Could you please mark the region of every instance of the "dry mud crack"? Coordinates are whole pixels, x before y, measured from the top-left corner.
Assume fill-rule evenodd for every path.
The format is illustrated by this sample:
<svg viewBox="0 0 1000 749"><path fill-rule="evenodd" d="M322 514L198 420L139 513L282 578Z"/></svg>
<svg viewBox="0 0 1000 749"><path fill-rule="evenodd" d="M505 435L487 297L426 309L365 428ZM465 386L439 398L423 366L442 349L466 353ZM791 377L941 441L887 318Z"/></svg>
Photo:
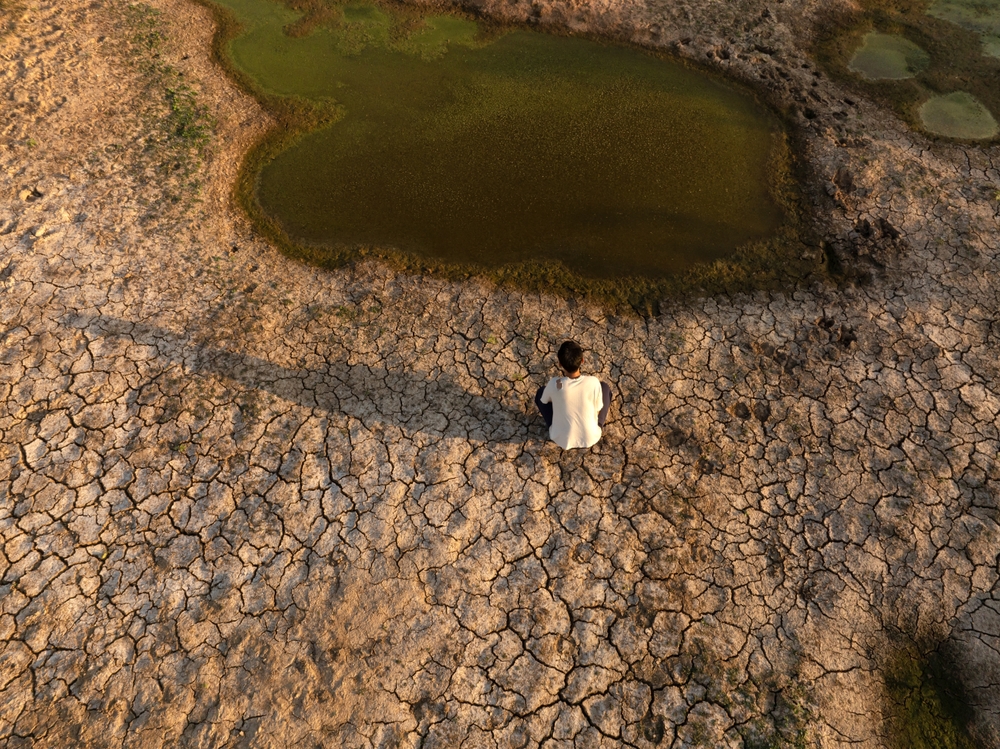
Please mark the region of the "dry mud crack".
<svg viewBox="0 0 1000 749"><path fill-rule="evenodd" d="M211 20L205 9L179 0L151 0L170 41L159 53L209 108L216 132L200 170L201 199L173 201L154 143L156 111L140 65L121 56L123 5L61 0L24 0L0 46L0 542L0 744L7 746L651 747L895 746L890 673L900 657L940 656L972 712L964 729L980 747L1000 746L1000 608L998 554L1000 150L933 143L817 74L800 45L818 5L807 1L519 3L486 11L599 30L663 45L765 83L797 109L832 243L844 261L878 268L867 283L676 303L649 321L609 316L596 307L465 283L398 275L374 263L329 273L287 261L255 236L227 199L241 155L266 126L256 104L237 91L210 60ZM593 451L565 453L548 443L529 403L564 335L579 338L619 395L605 439Z"/></svg>

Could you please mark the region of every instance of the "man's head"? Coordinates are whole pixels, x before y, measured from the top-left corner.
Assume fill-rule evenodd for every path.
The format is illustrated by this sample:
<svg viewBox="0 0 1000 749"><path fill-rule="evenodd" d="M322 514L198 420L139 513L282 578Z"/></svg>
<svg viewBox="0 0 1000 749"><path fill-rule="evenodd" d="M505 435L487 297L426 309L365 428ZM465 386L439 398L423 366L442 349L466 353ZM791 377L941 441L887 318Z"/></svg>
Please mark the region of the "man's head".
<svg viewBox="0 0 1000 749"><path fill-rule="evenodd" d="M567 374L573 374L579 371L582 364L583 356L583 349L578 343L572 340L568 340L563 343L558 352L558 360L560 365Z"/></svg>

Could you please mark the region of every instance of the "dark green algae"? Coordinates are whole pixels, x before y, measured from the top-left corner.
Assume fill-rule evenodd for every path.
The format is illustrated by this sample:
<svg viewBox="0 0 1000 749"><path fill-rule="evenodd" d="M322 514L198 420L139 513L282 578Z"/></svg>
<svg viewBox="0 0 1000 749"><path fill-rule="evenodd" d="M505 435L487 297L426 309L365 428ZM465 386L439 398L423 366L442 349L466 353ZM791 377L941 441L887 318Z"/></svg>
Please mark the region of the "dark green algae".
<svg viewBox="0 0 1000 749"><path fill-rule="evenodd" d="M747 93L709 75L628 46L514 28L494 28L454 15L421 15L408 8L379 5L339 5L307 0L295 10L272 0L214 0L223 22L215 51L231 70L282 122L247 158L238 192L245 207L289 253L329 267L366 254L385 257L405 267L455 276L471 273L520 286L591 295L649 312L650 300L681 289L743 290L806 275L814 267L797 259L804 249L795 221L787 146L778 120Z"/></svg>
<svg viewBox="0 0 1000 749"><path fill-rule="evenodd" d="M974 737L970 730L974 722L975 711L968 690L957 672L955 659L949 651L949 643L941 643L933 650L923 650L914 643L900 643L883 669L887 697L886 724L886 743L889 749L980 749L984 745Z"/></svg>

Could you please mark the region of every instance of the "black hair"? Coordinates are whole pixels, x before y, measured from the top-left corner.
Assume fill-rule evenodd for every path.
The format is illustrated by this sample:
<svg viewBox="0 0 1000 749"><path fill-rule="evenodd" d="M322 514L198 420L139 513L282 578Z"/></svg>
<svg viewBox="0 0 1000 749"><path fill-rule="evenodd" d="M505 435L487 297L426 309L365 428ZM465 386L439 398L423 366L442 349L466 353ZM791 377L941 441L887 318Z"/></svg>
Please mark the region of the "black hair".
<svg viewBox="0 0 1000 749"><path fill-rule="evenodd" d="M563 343L558 352L558 360L563 369L568 373L572 373L578 371L582 365L583 357L583 349L576 341L568 340Z"/></svg>

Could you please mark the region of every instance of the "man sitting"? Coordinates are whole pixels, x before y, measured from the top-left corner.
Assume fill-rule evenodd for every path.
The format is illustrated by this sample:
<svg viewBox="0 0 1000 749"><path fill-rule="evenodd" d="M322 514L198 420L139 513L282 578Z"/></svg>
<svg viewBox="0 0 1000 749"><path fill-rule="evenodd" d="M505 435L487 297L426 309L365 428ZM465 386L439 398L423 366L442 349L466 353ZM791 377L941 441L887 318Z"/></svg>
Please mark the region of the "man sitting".
<svg viewBox="0 0 1000 749"><path fill-rule="evenodd" d="M583 350L576 341L565 341L558 350L558 361L564 376L554 377L536 393L535 402L549 429L550 438L564 449L589 448L600 440L611 402L610 386L591 376L582 376L580 370L583 358Z"/></svg>

